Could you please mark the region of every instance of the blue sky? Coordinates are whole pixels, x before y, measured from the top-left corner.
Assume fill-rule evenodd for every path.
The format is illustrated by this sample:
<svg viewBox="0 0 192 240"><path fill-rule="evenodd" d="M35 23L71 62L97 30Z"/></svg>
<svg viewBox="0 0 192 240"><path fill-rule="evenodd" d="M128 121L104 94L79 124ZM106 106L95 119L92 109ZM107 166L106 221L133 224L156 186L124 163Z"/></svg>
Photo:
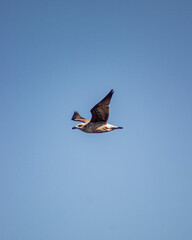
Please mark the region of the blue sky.
<svg viewBox="0 0 192 240"><path fill-rule="evenodd" d="M0 174L0 240L7 240L61 240L128 240L192 240L192 108L192 69L191 65L192 53L192 2L187 0L181 1L166 0L160 1L106 1L56 1L46 0L25 1L1 0L0 5L0 29L1 33L0 48L0 125L1 129ZM71 128L77 123L70 121L74 110L78 110L83 117L91 118L90 109L113 88L115 92L111 102L111 114L108 122L125 128L105 134L87 134Z"/></svg>

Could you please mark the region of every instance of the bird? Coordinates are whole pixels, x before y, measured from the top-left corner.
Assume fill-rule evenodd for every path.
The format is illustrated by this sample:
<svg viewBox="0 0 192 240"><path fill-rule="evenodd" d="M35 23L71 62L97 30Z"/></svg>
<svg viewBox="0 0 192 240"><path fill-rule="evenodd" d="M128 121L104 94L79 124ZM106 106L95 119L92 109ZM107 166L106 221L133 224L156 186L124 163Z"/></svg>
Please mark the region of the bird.
<svg viewBox="0 0 192 240"><path fill-rule="evenodd" d="M91 120L86 119L82 117L81 116L76 110L73 115L71 120L78 121L82 122L82 123L75 126L71 129L78 129L86 133L102 133L109 132L116 129L123 129L123 127L118 127L107 123L109 116L110 109L109 105L113 94L114 93L113 88L103 99L92 108L90 112L91 112L92 116Z"/></svg>

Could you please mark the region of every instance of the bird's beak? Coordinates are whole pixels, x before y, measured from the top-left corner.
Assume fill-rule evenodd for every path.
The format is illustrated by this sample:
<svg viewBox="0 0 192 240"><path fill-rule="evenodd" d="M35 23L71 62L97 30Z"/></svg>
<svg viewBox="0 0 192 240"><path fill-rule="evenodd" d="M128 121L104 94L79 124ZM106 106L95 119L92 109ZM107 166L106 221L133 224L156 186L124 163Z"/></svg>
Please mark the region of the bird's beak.
<svg viewBox="0 0 192 240"><path fill-rule="evenodd" d="M76 129L76 127L74 127L71 129Z"/></svg>

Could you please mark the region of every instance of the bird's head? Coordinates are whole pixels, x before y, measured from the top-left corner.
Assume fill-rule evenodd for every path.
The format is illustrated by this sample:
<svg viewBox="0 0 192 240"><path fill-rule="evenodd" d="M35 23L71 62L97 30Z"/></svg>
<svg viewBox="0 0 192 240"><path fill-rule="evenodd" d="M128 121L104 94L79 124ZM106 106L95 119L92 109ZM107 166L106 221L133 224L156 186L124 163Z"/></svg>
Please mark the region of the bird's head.
<svg viewBox="0 0 192 240"><path fill-rule="evenodd" d="M84 124L78 124L78 125L72 128L73 129L80 129L81 130L84 126Z"/></svg>

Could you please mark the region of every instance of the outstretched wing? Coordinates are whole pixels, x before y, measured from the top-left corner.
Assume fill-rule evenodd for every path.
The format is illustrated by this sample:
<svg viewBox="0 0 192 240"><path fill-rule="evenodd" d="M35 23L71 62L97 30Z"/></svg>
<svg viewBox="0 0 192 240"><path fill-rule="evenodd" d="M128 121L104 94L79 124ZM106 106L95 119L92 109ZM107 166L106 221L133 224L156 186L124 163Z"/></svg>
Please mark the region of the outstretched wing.
<svg viewBox="0 0 192 240"><path fill-rule="evenodd" d="M75 111L73 115L71 120L83 122L86 123L90 121L86 119L82 117L81 117L77 111Z"/></svg>
<svg viewBox="0 0 192 240"><path fill-rule="evenodd" d="M91 122L107 122L108 118L109 118L109 114L110 110L109 106L111 99L112 96L114 92L115 91L111 90L106 97L97 104L91 109L92 117Z"/></svg>

